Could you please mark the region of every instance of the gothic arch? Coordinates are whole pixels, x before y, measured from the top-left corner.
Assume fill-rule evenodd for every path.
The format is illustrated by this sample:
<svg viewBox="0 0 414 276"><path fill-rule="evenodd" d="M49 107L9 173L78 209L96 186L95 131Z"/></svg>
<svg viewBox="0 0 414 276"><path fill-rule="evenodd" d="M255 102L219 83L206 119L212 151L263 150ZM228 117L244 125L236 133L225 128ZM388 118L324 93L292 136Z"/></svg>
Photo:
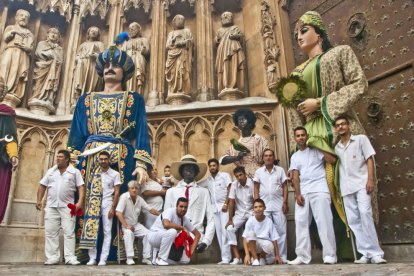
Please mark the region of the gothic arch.
<svg viewBox="0 0 414 276"><path fill-rule="evenodd" d="M225 130L224 127L224 126L228 120L229 121L232 123L233 123L233 119L231 114L224 114L216 121L214 125L213 130L214 137L218 137L219 134ZM236 128L234 125L233 130L237 131L237 126Z"/></svg>
<svg viewBox="0 0 414 276"><path fill-rule="evenodd" d="M166 131L168 127L170 125L174 127L174 134L176 134L182 141L183 135L183 128L182 128L180 123L173 119L165 119L160 125L155 133L155 138L154 142L159 142L162 137L166 135Z"/></svg>
<svg viewBox="0 0 414 276"><path fill-rule="evenodd" d="M261 112L256 112L257 121L258 120L259 120L263 122L263 128L267 130L272 134L274 133L274 131L271 120L270 119L268 116Z"/></svg>
<svg viewBox="0 0 414 276"><path fill-rule="evenodd" d="M68 136L69 132L67 129L61 129L55 134L53 139L52 139L50 148L49 149L50 151L54 151L58 146L64 143L63 138L66 136Z"/></svg>
<svg viewBox="0 0 414 276"><path fill-rule="evenodd" d="M45 146L45 148L49 148L50 143L51 144L47 134L44 130L38 127L32 127L22 133L22 137L19 142L19 151L21 151L21 146L25 143L31 140L31 138L34 133L38 133L43 139L38 140L41 141L43 141L43 143Z"/></svg>
<svg viewBox="0 0 414 276"><path fill-rule="evenodd" d="M203 132L211 137L212 135L212 128L210 122L208 122L205 118L198 116L193 118L186 124L184 131L184 140L187 141L188 141L189 137L195 132L194 129L197 124L201 124L204 127Z"/></svg>

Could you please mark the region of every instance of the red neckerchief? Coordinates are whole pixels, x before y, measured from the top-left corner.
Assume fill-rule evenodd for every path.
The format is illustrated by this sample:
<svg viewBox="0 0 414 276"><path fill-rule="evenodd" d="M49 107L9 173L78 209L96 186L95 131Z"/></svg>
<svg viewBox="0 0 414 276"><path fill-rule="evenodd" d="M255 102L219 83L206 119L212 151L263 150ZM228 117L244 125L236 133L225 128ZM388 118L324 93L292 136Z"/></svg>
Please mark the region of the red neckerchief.
<svg viewBox="0 0 414 276"><path fill-rule="evenodd" d="M192 256L190 248L194 241L192 237L184 231L181 231L177 236L175 240L175 247L177 248L181 246L184 246L187 256L190 257Z"/></svg>

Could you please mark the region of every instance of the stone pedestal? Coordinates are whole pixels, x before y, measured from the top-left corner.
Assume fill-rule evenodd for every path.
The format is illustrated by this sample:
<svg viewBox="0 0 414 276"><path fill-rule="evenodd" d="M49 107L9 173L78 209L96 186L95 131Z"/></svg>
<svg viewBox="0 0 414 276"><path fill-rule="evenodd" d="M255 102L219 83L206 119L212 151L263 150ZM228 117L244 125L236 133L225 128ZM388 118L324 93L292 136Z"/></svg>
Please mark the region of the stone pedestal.
<svg viewBox="0 0 414 276"><path fill-rule="evenodd" d="M166 100L167 103L173 105L180 105L191 102L191 97L188 95L181 93L176 93L178 94L169 95Z"/></svg>
<svg viewBox="0 0 414 276"><path fill-rule="evenodd" d="M14 109L21 103L21 99L12 94L7 94L4 98L2 102L2 103L7 105L13 108Z"/></svg>
<svg viewBox="0 0 414 276"><path fill-rule="evenodd" d="M146 105L152 107L153 107L160 104L159 93L157 91L151 90L153 91L150 91Z"/></svg>
<svg viewBox="0 0 414 276"><path fill-rule="evenodd" d="M30 109L31 112L38 115L42 115L46 116L55 113L56 109L50 102L46 102L41 100L35 99L33 99L29 101L28 105Z"/></svg>
<svg viewBox="0 0 414 276"><path fill-rule="evenodd" d="M224 88L218 95L219 99L224 100L235 100L239 99L244 98L244 92L237 89L228 88Z"/></svg>

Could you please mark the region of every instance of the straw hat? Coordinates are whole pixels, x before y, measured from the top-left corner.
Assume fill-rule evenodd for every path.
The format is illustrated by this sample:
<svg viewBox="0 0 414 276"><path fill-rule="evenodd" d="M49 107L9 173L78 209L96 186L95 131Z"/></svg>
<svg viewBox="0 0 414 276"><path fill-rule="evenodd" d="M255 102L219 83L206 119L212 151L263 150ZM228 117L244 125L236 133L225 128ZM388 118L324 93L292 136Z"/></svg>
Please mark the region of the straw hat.
<svg viewBox="0 0 414 276"><path fill-rule="evenodd" d="M196 182L205 176L207 169L207 165L204 163L198 163L196 159L193 155L186 155L181 158L181 161L175 162L172 163L171 168L171 172L174 178L178 180L182 180L183 179L179 172L179 170L182 165L189 164L195 165L199 168L199 172L195 177Z"/></svg>

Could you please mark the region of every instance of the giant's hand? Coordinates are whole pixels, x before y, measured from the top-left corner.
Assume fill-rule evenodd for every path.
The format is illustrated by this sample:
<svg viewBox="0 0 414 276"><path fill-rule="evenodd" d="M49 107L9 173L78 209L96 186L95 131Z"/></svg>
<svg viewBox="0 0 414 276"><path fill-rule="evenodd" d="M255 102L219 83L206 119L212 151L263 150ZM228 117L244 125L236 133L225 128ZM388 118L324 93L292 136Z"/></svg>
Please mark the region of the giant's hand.
<svg viewBox="0 0 414 276"><path fill-rule="evenodd" d="M318 100L316 99L311 98L307 99L298 105L298 111L304 115L306 116L314 112L319 109Z"/></svg>
<svg viewBox="0 0 414 276"><path fill-rule="evenodd" d="M149 177L147 171L143 168L138 166L138 168L137 166L132 174L133 176L137 175L137 180L138 184L142 185L143 184L147 181Z"/></svg>

